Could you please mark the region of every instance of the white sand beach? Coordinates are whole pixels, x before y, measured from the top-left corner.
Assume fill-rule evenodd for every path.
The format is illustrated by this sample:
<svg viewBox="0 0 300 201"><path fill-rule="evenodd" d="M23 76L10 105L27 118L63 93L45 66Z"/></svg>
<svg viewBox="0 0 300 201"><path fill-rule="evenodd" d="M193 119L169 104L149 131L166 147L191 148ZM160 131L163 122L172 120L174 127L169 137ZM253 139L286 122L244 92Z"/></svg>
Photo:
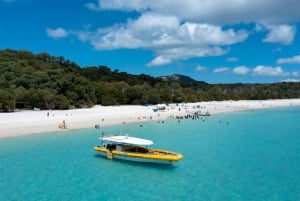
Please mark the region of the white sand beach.
<svg viewBox="0 0 300 201"><path fill-rule="evenodd" d="M177 116L183 116L190 113L199 112L204 115L207 112L212 115L220 113L262 109L280 107L286 107L300 105L300 99L282 99L278 100L260 100L222 101L203 102L180 104L169 104L164 111L154 111L157 107L156 105L148 106L97 106L87 109L61 110L22 111L11 113L0 113L0 138L34 134L41 133L46 133L65 130L96 127L95 125L103 126L137 122L142 122L152 120L163 120ZM67 128L63 129L59 128L59 124L62 126L63 120Z"/></svg>

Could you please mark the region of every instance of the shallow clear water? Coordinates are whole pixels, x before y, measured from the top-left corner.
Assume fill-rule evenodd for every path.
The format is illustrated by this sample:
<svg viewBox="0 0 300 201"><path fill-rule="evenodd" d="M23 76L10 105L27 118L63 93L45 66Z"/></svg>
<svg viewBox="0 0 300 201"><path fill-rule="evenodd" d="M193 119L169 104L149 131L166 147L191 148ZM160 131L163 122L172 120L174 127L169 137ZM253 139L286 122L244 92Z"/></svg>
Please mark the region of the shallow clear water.
<svg viewBox="0 0 300 201"><path fill-rule="evenodd" d="M0 200L112 200L128 201L137 200L194 200L235 201L240 200L254 201L262 200L291 201L300 200L300 107L285 108L214 115L204 120L183 120L179 123L175 120L167 120L164 124L156 122L143 123L143 128L140 124L124 125L103 128L105 133L122 133L127 132L133 136L151 139L155 142L154 147L163 148L183 153L184 159L173 166L146 164L106 159L95 154L93 148L98 142L101 130L89 129L5 139L0 139Z"/></svg>

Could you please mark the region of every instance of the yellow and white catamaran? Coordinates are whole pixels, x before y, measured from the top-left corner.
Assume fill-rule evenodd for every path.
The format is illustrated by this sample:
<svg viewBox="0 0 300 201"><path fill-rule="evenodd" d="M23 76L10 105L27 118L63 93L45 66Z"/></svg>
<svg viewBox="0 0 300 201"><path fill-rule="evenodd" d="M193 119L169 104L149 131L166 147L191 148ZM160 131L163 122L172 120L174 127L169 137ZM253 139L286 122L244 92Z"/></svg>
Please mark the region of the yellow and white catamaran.
<svg viewBox="0 0 300 201"><path fill-rule="evenodd" d="M133 137L126 135L112 135L110 136L104 136L100 137L101 144L94 147L94 150L101 155L105 156L110 159L120 159L139 162L145 162L167 164L171 164L180 160L184 157L182 154L166 150L151 148L150 147L154 143L150 140Z"/></svg>

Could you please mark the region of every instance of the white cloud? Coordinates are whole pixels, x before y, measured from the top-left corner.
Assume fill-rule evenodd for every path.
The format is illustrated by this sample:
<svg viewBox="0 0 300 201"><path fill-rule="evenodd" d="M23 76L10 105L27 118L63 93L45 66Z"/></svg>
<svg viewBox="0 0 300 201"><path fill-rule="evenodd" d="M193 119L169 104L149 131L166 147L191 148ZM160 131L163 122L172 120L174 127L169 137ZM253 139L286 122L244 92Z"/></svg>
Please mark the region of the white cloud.
<svg viewBox="0 0 300 201"><path fill-rule="evenodd" d="M210 1L188 0L183 1L181 0L153 0L149 1L141 0L98 0L97 3L93 2L93 8L100 10L110 9L126 11L133 11L144 12L146 9L156 13L167 15L177 16L181 19L192 21L198 21L216 24L228 24L244 22L265 22L273 24L284 23L292 23L300 19L300 15L299 11L300 3L298 0L277 0L273 1L251 0L218 0Z"/></svg>
<svg viewBox="0 0 300 201"><path fill-rule="evenodd" d="M68 36L68 32L62 28L60 27L55 29L48 28L47 27L46 32L48 36L53 38L56 39L63 38Z"/></svg>
<svg viewBox="0 0 300 201"><path fill-rule="evenodd" d="M240 75L246 75L252 73L252 75L257 76L276 76L280 77L280 76L284 77L288 76L295 77L300 77L300 72L295 71L293 72L288 72L284 71L281 67L275 67L259 65L252 69L250 67L244 66L238 66L234 68L231 71L231 69L227 67L222 67L216 68L212 71L215 73L227 73L229 72ZM200 68L201 70L201 65Z"/></svg>
<svg viewBox="0 0 300 201"><path fill-rule="evenodd" d="M272 52L281 52L282 51L282 47L280 47L272 49Z"/></svg>
<svg viewBox="0 0 300 201"><path fill-rule="evenodd" d="M280 64L295 64L300 63L300 55L295 55L297 56L286 58L281 58L277 60L277 63Z"/></svg>
<svg viewBox="0 0 300 201"><path fill-rule="evenodd" d="M300 77L300 73L296 71L295 71L290 74L294 77Z"/></svg>
<svg viewBox="0 0 300 201"><path fill-rule="evenodd" d="M86 3L85 5L88 9L93 10L100 11L101 10L100 7L97 7L99 6L91 2L90 3Z"/></svg>
<svg viewBox="0 0 300 201"><path fill-rule="evenodd" d="M90 33L90 40L93 46L97 49L107 49L130 48L144 48L148 49L181 47L190 46L199 47L216 45L214 46L231 45L243 41L248 37L248 33L243 30L235 32L233 29L223 30L221 27L207 24L193 23L180 23L179 19L173 16L164 16L151 13L147 13L134 20L128 20L127 24L116 25L108 28L102 29L104 28L99 29L94 33Z"/></svg>
<svg viewBox="0 0 300 201"><path fill-rule="evenodd" d="M226 51L221 48L215 47L192 48L193 47L183 47L179 48L175 48L159 50L156 52L157 56L151 61L146 65L151 66L156 66L163 65L171 63L176 60L183 60L195 57L216 56L222 55L226 53Z"/></svg>
<svg viewBox="0 0 300 201"><path fill-rule="evenodd" d="M153 0L149 1L141 0L92 0L85 5L88 9L97 11L110 10L116 10L128 12L134 11L140 14L136 19L128 19L126 24L116 24L112 26L104 28L100 28L95 31L81 31L76 33L77 37L84 42L88 42L97 50L132 49L145 49L153 51L155 56L147 65L152 66L165 65L173 62L177 60L183 60L191 58L224 55L229 51L231 45L245 41L248 37L249 33L244 30L236 30L228 28L222 28L222 24L231 26L242 22L247 23L255 22L256 26L256 31L269 31L263 42L276 43L287 45L292 43L296 34L296 26L287 25L300 20L300 1L296 0L277 0L273 1L249 0L216 0L212 1L186 0ZM228 62L238 61L238 58L232 57L227 59ZM246 73L241 69L237 68L235 73Z"/></svg>
<svg viewBox="0 0 300 201"><path fill-rule="evenodd" d="M240 60L236 57L230 57L226 59L228 60L226 61L231 62L236 62Z"/></svg>
<svg viewBox="0 0 300 201"><path fill-rule="evenodd" d="M300 82L300 80L298 79L289 78L289 79L283 80L280 82Z"/></svg>
<svg viewBox="0 0 300 201"><path fill-rule="evenodd" d="M271 25L273 26L267 26L267 30L268 29L271 31L267 34L266 38L263 39L263 42L276 43L284 44L285 45L291 44L293 41L296 33L296 29L294 26L286 25L275 25L277 26Z"/></svg>
<svg viewBox="0 0 300 201"><path fill-rule="evenodd" d="M130 49L134 49L139 48L153 50L156 56L153 60L148 63L149 66L168 64L176 60L186 59L196 57L223 55L227 52L227 46L243 41L248 37L248 33L244 30L236 31L232 29L223 30L220 26L198 23L181 23L177 17L160 15L148 12L139 17L138 19L129 19L126 24L119 24L111 27L98 29L96 32L86 31L76 32L79 39L90 42L96 50L108 50L125 48Z"/></svg>
<svg viewBox="0 0 300 201"><path fill-rule="evenodd" d="M128 1L124 0L98 0L98 2L97 3L91 2L87 3L86 6L88 8L94 10L105 10L107 9L116 10L134 11L132 10L140 11L145 10L150 7L148 6L152 3L141 0L132 0Z"/></svg>
<svg viewBox="0 0 300 201"><path fill-rule="evenodd" d="M250 71L250 69L248 67L244 66L237 66L239 67L235 67L233 70L233 73L237 74L244 75L248 74Z"/></svg>
<svg viewBox="0 0 300 201"><path fill-rule="evenodd" d="M252 70L253 75L266 76L288 76L290 73L284 71L281 67L277 67L265 66L260 65L256 67Z"/></svg>
<svg viewBox="0 0 300 201"><path fill-rule="evenodd" d="M216 68L212 71L215 73L225 73L231 70L227 67L219 67L221 68Z"/></svg>
<svg viewBox="0 0 300 201"><path fill-rule="evenodd" d="M203 66L199 65L196 67L196 71L198 72L202 72L207 70L207 68Z"/></svg>
<svg viewBox="0 0 300 201"><path fill-rule="evenodd" d="M158 56L157 57L156 56L153 60L146 65L150 66L156 66L165 65L171 63L171 60L169 58L162 56Z"/></svg>

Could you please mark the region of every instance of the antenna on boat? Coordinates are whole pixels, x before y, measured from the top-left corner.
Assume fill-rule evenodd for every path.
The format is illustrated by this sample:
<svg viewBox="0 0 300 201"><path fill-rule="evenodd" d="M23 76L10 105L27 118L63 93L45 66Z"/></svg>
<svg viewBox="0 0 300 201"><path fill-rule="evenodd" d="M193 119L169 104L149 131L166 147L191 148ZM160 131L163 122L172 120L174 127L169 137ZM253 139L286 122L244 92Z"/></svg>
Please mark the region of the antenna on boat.
<svg viewBox="0 0 300 201"><path fill-rule="evenodd" d="M99 129L100 127L99 123L98 125L97 123L95 126L96 129Z"/></svg>
<svg viewBox="0 0 300 201"><path fill-rule="evenodd" d="M96 129L100 129L100 125L98 124L96 124L95 127ZM105 131L101 130L101 136L104 137L104 132Z"/></svg>

